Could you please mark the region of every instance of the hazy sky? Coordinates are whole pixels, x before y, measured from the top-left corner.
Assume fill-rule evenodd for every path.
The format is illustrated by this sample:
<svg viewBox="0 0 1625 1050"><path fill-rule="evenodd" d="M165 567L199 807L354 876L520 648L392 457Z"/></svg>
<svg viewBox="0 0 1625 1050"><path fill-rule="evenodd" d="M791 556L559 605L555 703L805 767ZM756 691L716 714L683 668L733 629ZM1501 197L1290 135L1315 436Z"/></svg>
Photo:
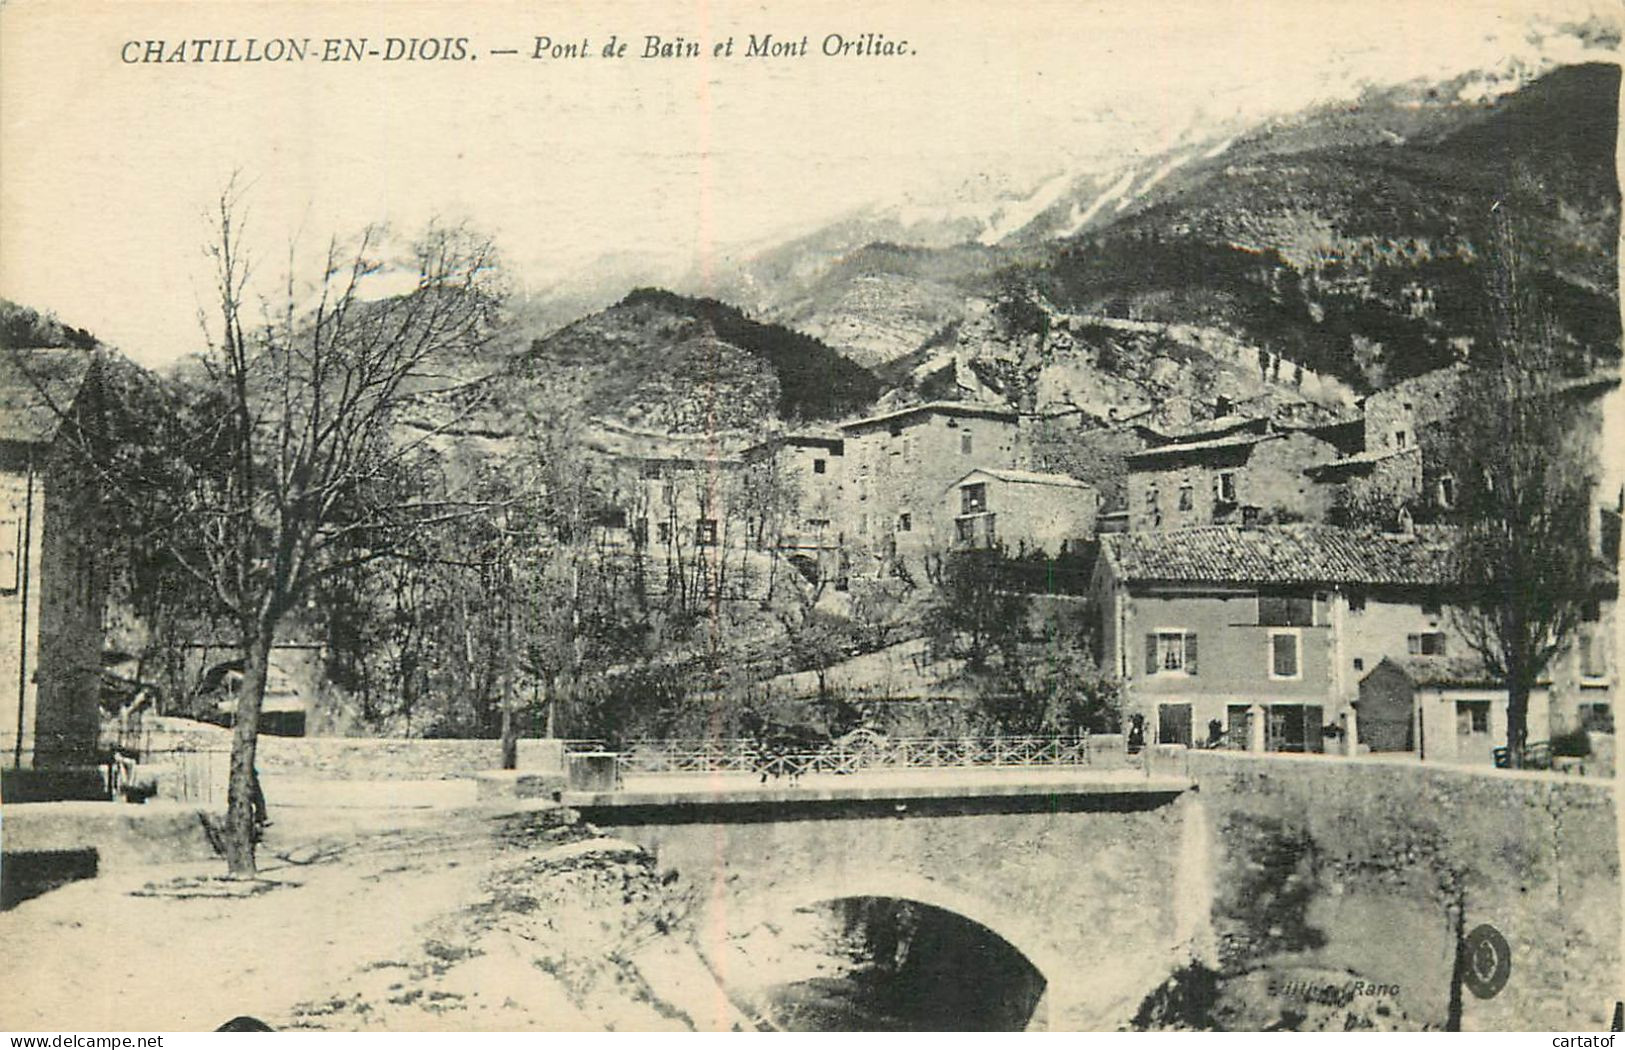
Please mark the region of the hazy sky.
<svg viewBox="0 0 1625 1050"><path fill-rule="evenodd" d="M465 218L494 232L519 283L542 287L604 254L629 253L687 265L880 199L946 200L956 186L1024 186L1066 167L1087 168L1162 150L1198 129L1350 94L1361 84L1450 74L1530 51L1535 11L1546 28L1595 12L1617 20L1617 5L1588 0L1216 3L865 3L511 4L89 3L16 0L0 9L0 295L55 312L152 363L194 347L208 203L235 169L252 183L254 230L267 246L300 232L307 243L379 218L410 227L432 215ZM312 57L303 63L125 64L126 43L207 39L311 38ZM321 63L324 37L366 37L375 49L388 37L466 37L473 61ZM786 39L874 33L909 42L910 57L743 58L747 33ZM613 32L630 44L626 59L532 60L535 36L590 41L595 55ZM639 59L645 34L701 40L701 59ZM736 57L711 59L711 46L733 35Z"/></svg>

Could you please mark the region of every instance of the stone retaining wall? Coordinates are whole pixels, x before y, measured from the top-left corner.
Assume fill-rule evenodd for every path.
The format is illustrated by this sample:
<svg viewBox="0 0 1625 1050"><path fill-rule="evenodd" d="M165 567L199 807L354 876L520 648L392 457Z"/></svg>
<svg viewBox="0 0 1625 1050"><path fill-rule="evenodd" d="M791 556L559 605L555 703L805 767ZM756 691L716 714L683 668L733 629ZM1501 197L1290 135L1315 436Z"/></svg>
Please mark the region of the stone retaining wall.
<svg viewBox="0 0 1625 1050"><path fill-rule="evenodd" d="M315 780L415 781L472 777L480 771L498 769L501 764L501 743L495 739L463 739L288 737L261 735L256 749L257 766L263 777ZM150 761L161 765L169 761L168 751L183 755L202 752L222 756L217 763L223 772L231 746L231 732L211 726L189 726L183 729L153 731L147 738ZM556 741L521 739L518 743L518 769L523 770L560 769Z"/></svg>
<svg viewBox="0 0 1625 1050"><path fill-rule="evenodd" d="M1462 992L1463 1030L1599 1030L1607 1028L1620 985L1620 860L1613 786L1610 782L1551 774L1456 768L1399 761L1192 751L1162 759L1185 767L1209 816L1215 933L1222 969L1235 974L1261 965L1297 962L1351 971L1374 983L1399 985L1395 1001L1415 1023L1443 1027L1448 1016L1457 924L1467 931L1486 923L1498 928L1511 947L1512 971L1504 990L1487 1000Z"/></svg>

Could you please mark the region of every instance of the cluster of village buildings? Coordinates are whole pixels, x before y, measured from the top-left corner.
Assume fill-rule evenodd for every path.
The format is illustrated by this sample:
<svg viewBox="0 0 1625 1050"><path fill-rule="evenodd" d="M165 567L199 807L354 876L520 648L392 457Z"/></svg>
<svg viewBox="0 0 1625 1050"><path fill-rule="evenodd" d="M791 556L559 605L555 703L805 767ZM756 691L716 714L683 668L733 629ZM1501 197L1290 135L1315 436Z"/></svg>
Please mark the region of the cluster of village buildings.
<svg viewBox="0 0 1625 1050"><path fill-rule="evenodd" d="M1461 365L1396 383L1342 412L1249 411L1222 398L1176 417L1156 412L1077 425L1112 428L1131 440L1110 506L1097 487L1067 474L1032 470L1035 419L996 405L944 401L913 405L820 429L788 432L731 454L644 457L642 508L656 507L657 532L638 516L619 518L628 535L658 551L691 542L699 549L729 546L726 501L787 480L793 499L770 529L748 523L733 531L738 547L769 546L802 565L808 578L835 581L909 570L927 556L956 548L998 546L1009 552L1097 552L1091 588L1100 610L1100 660L1124 683L1127 713L1142 715L1154 742L1276 751L1410 752L1430 759L1490 763L1506 739L1506 691L1463 638L1450 569L1457 490L1446 445ZM1610 657L1617 582L1611 570L1619 553L1620 494L1599 491L1584 542L1600 565L1597 591L1584 596L1584 622L1529 703L1529 740L1580 730L1611 733L1616 669ZM1600 424L1602 399L1618 388L1617 376L1572 384L1562 407Z"/></svg>
<svg viewBox="0 0 1625 1050"><path fill-rule="evenodd" d="M1505 740L1506 694L1459 634L1447 566L1455 488L1443 447L1457 373L1446 368L1372 394L1350 410L1295 421L1293 413L1250 411L1222 400L1192 411L1076 424L1110 428L1131 440L1109 502L1095 485L1062 473L1032 469L1035 419L993 404L943 401L907 406L824 428L792 431L726 453L702 441L687 451L611 450L636 476L630 497L603 522L618 544L706 568L726 565L730 556L793 565L809 581L844 589L855 579L908 571L929 556L956 548L999 546L1010 552L1093 554L1101 664L1124 684L1127 712L1143 716L1153 742L1280 751L1360 750L1415 753L1429 759L1486 762ZM50 376L56 406L72 404L93 364L75 351L31 351L26 378L9 361L0 375L0 633L0 740L9 769L71 764L95 746L103 674L100 629L107 589L86 518L95 504L89 480L62 438L59 411L39 404L38 375ZM1585 621L1530 703L1530 740L1578 729L1610 733L1617 672L1611 653L1617 580L1606 571L1585 601ZM1621 494L1600 492L1585 542L1603 565L1617 565ZM1613 376L1573 389L1574 410L1593 413L1619 380Z"/></svg>

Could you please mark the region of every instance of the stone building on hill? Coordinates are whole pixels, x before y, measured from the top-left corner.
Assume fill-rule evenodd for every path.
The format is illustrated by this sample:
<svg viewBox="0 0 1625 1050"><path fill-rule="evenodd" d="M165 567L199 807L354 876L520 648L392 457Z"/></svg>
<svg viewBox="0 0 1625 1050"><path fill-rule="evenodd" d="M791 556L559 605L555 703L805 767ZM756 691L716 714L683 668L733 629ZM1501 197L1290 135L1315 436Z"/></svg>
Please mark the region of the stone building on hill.
<svg viewBox="0 0 1625 1050"><path fill-rule="evenodd" d="M99 726L98 701L108 572L98 538L98 486L73 445L81 423L94 413L99 366L92 354L78 349L0 349L0 639L0 741L11 800L37 793L32 786L52 779L52 771L82 769L93 763Z"/></svg>

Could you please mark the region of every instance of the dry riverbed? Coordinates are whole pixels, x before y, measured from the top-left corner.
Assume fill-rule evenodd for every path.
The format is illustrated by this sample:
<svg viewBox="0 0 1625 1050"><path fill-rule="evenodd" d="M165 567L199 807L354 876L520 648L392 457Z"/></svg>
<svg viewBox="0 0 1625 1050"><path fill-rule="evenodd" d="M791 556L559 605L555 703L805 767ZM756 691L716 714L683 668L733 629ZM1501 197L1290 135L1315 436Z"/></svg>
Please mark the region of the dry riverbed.
<svg viewBox="0 0 1625 1050"><path fill-rule="evenodd" d="M261 853L261 881L224 881L221 861L131 869L60 887L0 916L0 936L8 948L0 960L0 1030L210 1030L238 1014L257 1017L279 1030L711 1030L750 1026L722 993L688 938L689 891L675 873L659 873L649 855L632 844L607 838L557 809L505 814L440 811L423 814L294 815L272 827Z"/></svg>

